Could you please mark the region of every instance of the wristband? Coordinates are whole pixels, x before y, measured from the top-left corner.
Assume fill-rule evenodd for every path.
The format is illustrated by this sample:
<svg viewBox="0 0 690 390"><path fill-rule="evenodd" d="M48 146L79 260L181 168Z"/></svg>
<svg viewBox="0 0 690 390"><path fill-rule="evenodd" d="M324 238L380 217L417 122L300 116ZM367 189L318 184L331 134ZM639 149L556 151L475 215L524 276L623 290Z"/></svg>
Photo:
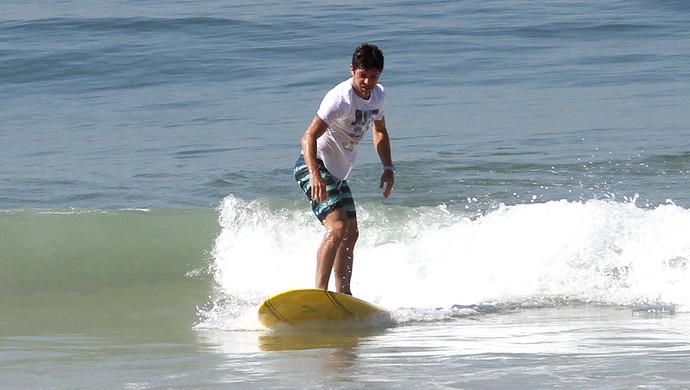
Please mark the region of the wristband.
<svg viewBox="0 0 690 390"><path fill-rule="evenodd" d="M384 165L383 168L384 171L391 171L395 173L395 166L392 164L388 165Z"/></svg>

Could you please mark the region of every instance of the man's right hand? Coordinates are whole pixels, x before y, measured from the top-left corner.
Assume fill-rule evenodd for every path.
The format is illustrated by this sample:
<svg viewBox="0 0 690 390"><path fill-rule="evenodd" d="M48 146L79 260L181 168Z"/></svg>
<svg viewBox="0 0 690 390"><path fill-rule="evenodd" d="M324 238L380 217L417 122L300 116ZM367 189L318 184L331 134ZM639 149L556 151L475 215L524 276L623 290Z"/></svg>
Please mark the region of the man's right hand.
<svg viewBox="0 0 690 390"><path fill-rule="evenodd" d="M315 200L320 203L327 201L327 190L326 185L324 181L317 170L314 174L310 174L311 198Z"/></svg>

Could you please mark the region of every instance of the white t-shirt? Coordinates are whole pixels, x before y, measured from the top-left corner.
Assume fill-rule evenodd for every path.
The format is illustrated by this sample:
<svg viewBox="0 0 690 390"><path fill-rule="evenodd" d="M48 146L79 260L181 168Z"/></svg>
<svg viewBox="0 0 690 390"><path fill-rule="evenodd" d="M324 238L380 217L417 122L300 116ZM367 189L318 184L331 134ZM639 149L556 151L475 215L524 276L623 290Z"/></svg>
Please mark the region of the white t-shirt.
<svg viewBox="0 0 690 390"><path fill-rule="evenodd" d="M325 95L317 112L318 116L329 126L325 133L317 139L317 157L322 160L330 173L341 180L347 179L356 159L359 144L365 134L371 127L374 120L379 120L384 117L385 103L385 94L383 86L379 84L372 90L370 98L366 100L359 97L352 88L352 78L337 85Z"/></svg>

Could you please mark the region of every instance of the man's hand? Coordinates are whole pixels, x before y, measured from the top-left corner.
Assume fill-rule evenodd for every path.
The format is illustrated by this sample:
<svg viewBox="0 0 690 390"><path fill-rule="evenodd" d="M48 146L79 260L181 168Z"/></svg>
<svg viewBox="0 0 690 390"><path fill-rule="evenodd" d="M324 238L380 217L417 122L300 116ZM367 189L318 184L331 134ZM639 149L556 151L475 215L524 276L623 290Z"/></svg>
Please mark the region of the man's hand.
<svg viewBox="0 0 690 390"><path fill-rule="evenodd" d="M394 170L387 169L383 171L381 176L379 189L384 189L383 194L384 198L388 198L393 190L394 182Z"/></svg>
<svg viewBox="0 0 690 390"><path fill-rule="evenodd" d="M311 198L315 200L320 203L327 201L327 189L324 181L317 170L314 174L310 174L310 182Z"/></svg>
<svg viewBox="0 0 690 390"><path fill-rule="evenodd" d="M327 197L327 191L326 186L320 174L316 161L317 139L324 134L328 126L318 115L315 116L302 137L301 143L303 154L310 176L310 184L311 198L320 203L326 201Z"/></svg>

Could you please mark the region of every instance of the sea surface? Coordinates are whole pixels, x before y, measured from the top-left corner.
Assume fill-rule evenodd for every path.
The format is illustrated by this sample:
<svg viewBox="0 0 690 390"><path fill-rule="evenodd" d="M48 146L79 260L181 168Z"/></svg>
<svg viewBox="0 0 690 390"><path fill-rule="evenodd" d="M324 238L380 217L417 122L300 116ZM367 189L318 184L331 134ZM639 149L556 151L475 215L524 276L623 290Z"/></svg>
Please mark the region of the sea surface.
<svg viewBox="0 0 690 390"><path fill-rule="evenodd" d="M684 0L580 1L318 1L58 0L34 1L4 0L0 6L0 388L7 389L531 389L690 389L690 3ZM356 252L353 286L354 295L389 309L394 323L368 330L267 330L257 323L256 307L265 297L286 289L312 287L316 249L324 233L291 175L301 136L327 90L349 76L350 53L362 42L378 43L387 58L381 81L389 95L386 116L397 171L394 195L384 200L379 189L381 166L371 145L364 142L351 179L361 232Z"/></svg>

